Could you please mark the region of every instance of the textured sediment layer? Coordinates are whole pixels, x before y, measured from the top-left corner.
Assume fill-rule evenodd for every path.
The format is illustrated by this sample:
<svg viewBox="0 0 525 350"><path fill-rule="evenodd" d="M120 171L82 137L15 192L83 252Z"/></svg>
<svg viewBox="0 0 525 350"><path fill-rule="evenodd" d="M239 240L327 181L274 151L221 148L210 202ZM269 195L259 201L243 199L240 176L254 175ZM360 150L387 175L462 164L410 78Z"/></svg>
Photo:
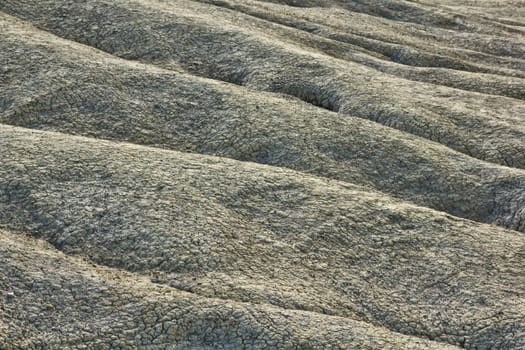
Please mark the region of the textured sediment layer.
<svg viewBox="0 0 525 350"><path fill-rule="evenodd" d="M126 144L99 141L65 135L4 126L0 128L4 160L0 172L0 220L5 228L43 238L65 253L84 256L94 262L145 275L154 281L204 296L260 304L270 304L287 309L297 309L363 321L401 333L458 345L517 348L522 345L524 278L522 271L525 236L521 233L458 219L439 212L406 204L359 186L314 177L288 170L199 155L194 155Z"/></svg>
<svg viewBox="0 0 525 350"><path fill-rule="evenodd" d="M514 1L378 1L128 0L56 1L0 0L0 335L1 349L89 348L104 349L520 349L525 348L525 42L524 5Z"/></svg>
<svg viewBox="0 0 525 350"><path fill-rule="evenodd" d="M477 221L493 223L518 230L525 230L525 171L496 165L481 161L420 137L416 137L360 118L346 117L288 98L241 88L228 84L118 59L91 48L66 41L23 24L11 17L3 17L4 34L0 43L7 61L4 90L0 95L5 102L0 122L27 127L125 141L182 151L214 155L290 168L320 176L369 186L411 202Z"/></svg>
<svg viewBox="0 0 525 350"><path fill-rule="evenodd" d="M209 298L152 283L147 279L125 271L97 266L85 260L64 255L43 242L5 231L0 231L0 258L2 262L2 273L0 277L2 322L0 326L0 340L4 349L55 348L94 348L98 349L143 348L188 350L192 349L287 348L313 349L318 348L359 349L365 348L402 349L458 349L456 347L400 334L359 321L304 311L286 310L276 307Z"/></svg>
<svg viewBox="0 0 525 350"><path fill-rule="evenodd" d="M525 112L522 94L509 99L498 95L474 92L411 80L383 72L353 59L337 58L323 52L324 42L323 29L296 29L300 38L295 39L286 26L222 7L190 1L167 2L163 1L118 0L110 2L3 1L0 10L16 15L60 36L95 47L120 57L137 60L167 68L180 67L193 74L230 82L253 89L283 93L327 109L370 120L435 141L476 158L514 167L525 168L525 125L522 116ZM475 17L451 33L450 23L444 22L444 28L434 26L444 20L437 9L427 9L424 17L415 10L406 15L404 6L399 6L396 17L408 16L406 20L418 19L417 23L392 22L396 15L371 26L381 33L407 31L417 27L427 35L415 33L406 41L401 41L400 47L377 64L396 67L400 65L446 68L455 72L484 73L472 76L472 81L465 80L465 85L491 85L497 90L525 91L523 54L524 48L523 35L480 20ZM358 32L364 35L363 20L353 21L354 13L348 14L343 10L331 7L317 15L319 9L276 7L270 8L277 13L283 12L294 18L313 17L310 22L329 22L328 37L339 30L352 33L354 21ZM442 59L453 63L447 64L433 54L427 60L412 41L424 40L428 46L440 51L453 51ZM474 66L464 65L458 56L464 49L463 40L479 47L472 55L489 55L493 60L467 56ZM498 88L498 79L491 79L491 73L500 76L503 88ZM492 36L479 30L481 26L494 31ZM344 40L335 40L334 45L344 48ZM365 55L362 60L374 60L374 55ZM260 1L251 1L252 6L259 8ZM369 8L382 7L370 1ZM381 39L389 43L388 33ZM409 63L399 58L407 55ZM491 56L483 51L490 51L497 54ZM454 13L444 17L454 18ZM495 51L500 44L503 48Z"/></svg>

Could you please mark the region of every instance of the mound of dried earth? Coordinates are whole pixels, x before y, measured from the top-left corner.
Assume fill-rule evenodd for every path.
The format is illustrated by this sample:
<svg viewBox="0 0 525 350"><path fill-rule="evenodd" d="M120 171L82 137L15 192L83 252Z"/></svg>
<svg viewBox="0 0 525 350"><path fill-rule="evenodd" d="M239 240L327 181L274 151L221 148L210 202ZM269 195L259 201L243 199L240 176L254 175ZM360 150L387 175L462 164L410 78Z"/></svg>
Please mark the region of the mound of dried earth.
<svg viewBox="0 0 525 350"><path fill-rule="evenodd" d="M281 348L314 349L520 349L525 347L525 112L524 6L514 2L388 1L255 1L251 0L153 1L140 0L46 1L4 0L0 2L0 256L0 348L113 348L196 349Z"/></svg>

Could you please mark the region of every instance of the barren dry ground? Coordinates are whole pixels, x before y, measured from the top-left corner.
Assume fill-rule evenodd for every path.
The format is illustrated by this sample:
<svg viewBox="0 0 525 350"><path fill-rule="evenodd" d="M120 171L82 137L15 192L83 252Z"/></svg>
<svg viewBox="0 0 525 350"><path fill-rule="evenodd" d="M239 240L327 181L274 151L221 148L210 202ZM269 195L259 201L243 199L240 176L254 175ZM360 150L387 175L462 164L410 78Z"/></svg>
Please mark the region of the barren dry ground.
<svg viewBox="0 0 525 350"><path fill-rule="evenodd" d="M525 1L509 0L271 0L0 0L0 349L476 349L525 349Z"/></svg>

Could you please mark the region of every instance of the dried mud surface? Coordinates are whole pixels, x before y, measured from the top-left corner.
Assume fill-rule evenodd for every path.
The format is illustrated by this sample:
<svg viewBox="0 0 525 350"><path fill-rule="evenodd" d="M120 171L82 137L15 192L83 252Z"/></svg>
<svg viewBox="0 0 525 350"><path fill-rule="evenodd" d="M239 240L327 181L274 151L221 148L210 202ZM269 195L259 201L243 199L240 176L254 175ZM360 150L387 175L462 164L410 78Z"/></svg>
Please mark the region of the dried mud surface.
<svg viewBox="0 0 525 350"><path fill-rule="evenodd" d="M463 349L525 349L525 80L525 3L521 1L340 1L336 0L280 1L226 0L179 1L129 0L56 1L0 0L0 348L10 349Z"/></svg>

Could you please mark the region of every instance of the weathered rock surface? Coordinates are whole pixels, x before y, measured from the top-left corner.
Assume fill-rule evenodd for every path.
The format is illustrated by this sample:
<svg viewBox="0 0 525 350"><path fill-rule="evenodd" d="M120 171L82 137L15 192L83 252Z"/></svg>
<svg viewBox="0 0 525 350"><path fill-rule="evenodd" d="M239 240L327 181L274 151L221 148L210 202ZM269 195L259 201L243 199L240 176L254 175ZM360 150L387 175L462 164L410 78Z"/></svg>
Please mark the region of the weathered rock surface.
<svg viewBox="0 0 525 350"><path fill-rule="evenodd" d="M0 349L52 348L245 349L523 349L525 342L525 11L518 1L375 1L132 0L52 1L0 0Z"/></svg>

